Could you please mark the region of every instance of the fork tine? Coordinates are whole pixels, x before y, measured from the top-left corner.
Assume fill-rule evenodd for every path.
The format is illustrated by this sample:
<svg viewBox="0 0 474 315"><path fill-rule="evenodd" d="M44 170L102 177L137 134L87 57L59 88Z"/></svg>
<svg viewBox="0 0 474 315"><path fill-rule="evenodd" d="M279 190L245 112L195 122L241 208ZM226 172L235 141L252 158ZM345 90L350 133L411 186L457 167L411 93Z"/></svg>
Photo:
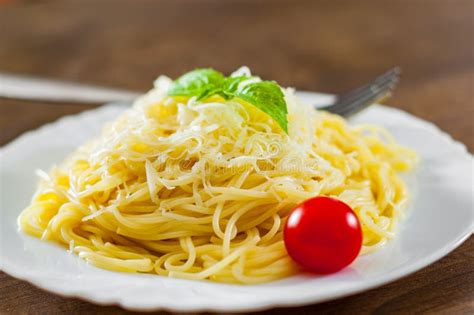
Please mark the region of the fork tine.
<svg viewBox="0 0 474 315"><path fill-rule="evenodd" d="M398 84L400 69L397 67L383 74L370 83L356 89L338 98L337 102L334 104L320 109L344 116L349 116L359 111L389 95L390 91Z"/></svg>
<svg viewBox="0 0 474 315"><path fill-rule="evenodd" d="M348 102L352 100L357 99L367 92L371 92L375 88L393 80L398 80L399 75L401 70L397 67L388 71L382 75L378 77L371 82L361 87L355 89L339 97L338 98L337 103Z"/></svg>
<svg viewBox="0 0 474 315"><path fill-rule="evenodd" d="M391 92L395 87L397 83L392 83L387 85L376 93L372 94L368 94L364 97L360 99L355 101L348 106L341 108L338 114L345 117L348 117L352 115L385 98L391 94Z"/></svg>
<svg viewBox="0 0 474 315"><path fill-rule="evenodd" d="M347 117L352 115L362 110L380 100L388 96L393 89L396 85L395 81L386 84L375 91L371 93L368 93L350 103L347 103L343 106L339 106L336 108L328 108L328 111L337 114Z"/></svg>
<svg viewBox="0 0 474 315"><path fill-rule="evenodd" d="M341 97L338 97L335 103L324 107L319 109L330 111L334 113L338 113L344 108L351 105L354 102L367 95L371 95L378 90L383 89L385 85L389 84L398 80L398 74L391 71L379 77L370 83L365 85L350 92Z"/></svg>
<svg viewBox="0 0 474 315"><path fill-rule="evenodd" d="M360 107L360 110L374 103L384 97L395 87L396 83L394 82L390 82L385 85L369 93L360 96L359 98L343 104L338 104L338 106L327 108L328 111L341 115L347 115L350 113L355 113Z"/></svg>
<svg viewBox="0 0 474 315"><path fill-rule="evenodd" d="M340 108L344 108L351 105L353 103L358 101L358 100L367 96L376 95L379 91L383 90L387 86L395 84L398 82L398 77L395 76L388 78L384 81L372 85L368 85L365 89L361 90L353 95L353 96L340 99L340 97L338 100L333 106L334 109Z"/></svg>

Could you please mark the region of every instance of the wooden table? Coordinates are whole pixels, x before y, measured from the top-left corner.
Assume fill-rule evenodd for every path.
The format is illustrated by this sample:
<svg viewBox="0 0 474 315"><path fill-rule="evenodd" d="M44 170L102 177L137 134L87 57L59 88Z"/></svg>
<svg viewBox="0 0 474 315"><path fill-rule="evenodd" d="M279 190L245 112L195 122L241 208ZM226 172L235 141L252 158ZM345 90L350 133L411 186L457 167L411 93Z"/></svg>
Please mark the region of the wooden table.
<svg viewBox="0 0 474 315"><path fill-rule="evenodd" d="M405 1L179 1L30 1L22 2L1 0L0 5L0 71L30 74L140 90L146 90L157 75L163 73L174 77L183 72L197 67L210 66L228 73L243 64L251 67L255 73L301 89L338 93L361 84L394 65L400 65L404 71L402 81L390 104L433 122L466 145L471 152L474 148L473 126L474 108L473 100L474 58L474 0L431 1L427 0ZM396 313L465 313L474 312L474 241L472 237L458 249L433 265L394 283L357 295L327 303L299 308L271 310L267 313L315 312L351 314L355 312ZM125 312L117 307L100 307L74 299L62 298L45 292L0 272L0 313L32 313L87 312L120 313ZM64 115L77 113L91 107L82 105L36 104L11 100L0 100L0 144L6 144L20 134Z"/></svg>

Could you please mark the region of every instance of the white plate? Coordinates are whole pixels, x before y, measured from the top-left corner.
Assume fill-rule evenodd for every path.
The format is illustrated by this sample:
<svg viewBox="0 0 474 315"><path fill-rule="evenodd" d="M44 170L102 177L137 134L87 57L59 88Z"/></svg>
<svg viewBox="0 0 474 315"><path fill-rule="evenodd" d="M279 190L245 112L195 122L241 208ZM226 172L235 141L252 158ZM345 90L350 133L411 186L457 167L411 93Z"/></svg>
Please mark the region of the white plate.
<svg viewBox="0 0 474 315"><path fill-rule="evenodd" d="M95 268L58 246L23 234L17 230L16 217L28 203L37 182L34 173L36 168L47 169L60 161L86 139L98 135L104 122L112 120L124 110L122 106L108 105L77 115L63 118L39 129L25 134L0 150L0 167L1 175L0 198L1 203L0 258L1 269L12 276L28 281L41 288L61 295L78 297L99 304L118 304L128 309L141 310L164 309L178 311L247 311L280 306L293 306L320 302L356 293L390 282L422 268L439 259L460 245L473 232L473 159L462 144L456 142L433 125L401 111L381 106L374 106L355 118L354 122L365 122L383 125L391 131L401 143L416 149L421 157L421 165L407 179L415 195L411 208L401 227L398 238L381 251L373 254L359 257L352 265L341 272L327 276L299 275L279 281L260 285L229 285L200 281L179 280L152 275L117 273ZM313 93L302 93L305 99L313 103L323 103L332 97Z"/></svg>

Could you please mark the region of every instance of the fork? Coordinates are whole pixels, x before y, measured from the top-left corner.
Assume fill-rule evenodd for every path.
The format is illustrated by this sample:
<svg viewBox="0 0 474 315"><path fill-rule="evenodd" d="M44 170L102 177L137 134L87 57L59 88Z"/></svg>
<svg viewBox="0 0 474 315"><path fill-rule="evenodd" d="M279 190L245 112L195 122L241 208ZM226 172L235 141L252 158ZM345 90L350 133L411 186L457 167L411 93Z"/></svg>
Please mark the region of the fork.
<svg viewBox="0 0 474 315"><path fill-rule="evenodd" d="M395 67L375 79L371 82L367 84L352 90L346 93L336 97L336 101L332 104L317 108L323 110L346 117L352 116L373 104L379 102L388 97L389 97L399 81L400 71L400 67Z"/></svg>
<svg viewBox="0 0 474 315"><path fill-rule="evenodd" d="M131 101L141 94L139 92L88 85L47 79L28 76L0 73L0 98L20 99L32 101L72 103L86 103L96 104L121 101ZM359 112L372 104L376 103L389 96L399 81L400 69L397 66L376 78L371 82L339 96L337 96L335 102L317 108L346 117L353 115Z"/></svg>

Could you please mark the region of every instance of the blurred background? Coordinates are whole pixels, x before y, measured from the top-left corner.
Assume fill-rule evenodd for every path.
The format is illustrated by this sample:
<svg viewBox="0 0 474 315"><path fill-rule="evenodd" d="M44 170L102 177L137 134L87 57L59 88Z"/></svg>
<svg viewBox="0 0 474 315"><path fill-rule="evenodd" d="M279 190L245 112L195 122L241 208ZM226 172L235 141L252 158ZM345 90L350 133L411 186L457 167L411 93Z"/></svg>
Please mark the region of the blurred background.
<svg viewBox="0 0 474 315"><path fill-rule="evenodd" d="M369 81L379 74L396 65L402 68L402 80L394 95L387 103L433 122L456 139L465 143L472 153L474 146L473 128L474 108L473 100L474 64L474 0L363 0L359 1L207 0L82 0L28 1L0 0L0 72L27 74L135 90L147 90L158 75L163 74L174 77L197 67L213 67L227 74L244 64L263 78L276 80L282 85L305 90L333 93L341 93ZM474 274L472 265L461 264L463 255L472 255L473 243L471 239L454 253L438 263L404 280L370 293L319 306L319 310L336 310L342 313L351 311L352 307L390 311L409 306L412 311L429 311L443 306L452 311L473 296L473 285L445 291L409 289L436 286L443 274L447 282L462 271ZM89 109L90 105L64 105L28 102L0 99L0 146L24 132L65 115ZM29 299L49 301L44 307L61 305L67 310L90 310L89 306L49 295L2 274L0 305L32 305ZM20 289L34 292L19 301ZM471 295L460 295L458 290L470 291ZM461 267L452 269L447 268L458 263Z"/></svg>

